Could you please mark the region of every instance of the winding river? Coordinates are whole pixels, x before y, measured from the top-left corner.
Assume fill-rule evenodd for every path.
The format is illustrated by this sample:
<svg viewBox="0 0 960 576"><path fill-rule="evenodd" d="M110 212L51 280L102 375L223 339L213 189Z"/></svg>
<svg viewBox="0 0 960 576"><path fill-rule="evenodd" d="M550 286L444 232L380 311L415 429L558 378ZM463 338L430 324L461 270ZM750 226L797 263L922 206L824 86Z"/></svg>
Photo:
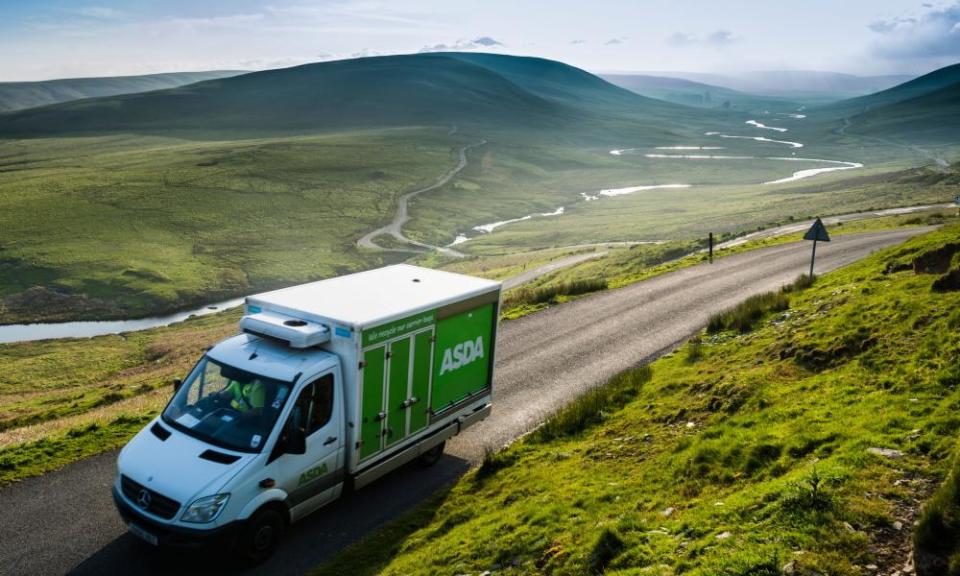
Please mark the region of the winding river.
<svg viewBox="0 0 960 576"><path fill-rule="evenodd" d="M121 333L165 326L183 321L193 316L202 316L241 306L245 298L236 298L169 315L127 320L21 324L0 326L0 343L8 343L63 338L79 338ZM815 162L832 166L798 170L790 176L762 183L770 185L792 182L832 171L849 170L863 167L862 163L809 158L741 156L729 155L645 153L645 157L652 159L693 161L757 159L790 162ZM560 217L564 214L568 206L561 206L553 211L530 214L517 218L494 222L473 227L470 233L460 233L448 247L464 243L477 236L490 233L503 226L536 218ZM656 189L685 189L693 186L683 183L641 185L581 193L582 202L591 202L607 197L621 196ZM730 139L745 139L767 144L786 145L794 149L803 148L803 143L756 136L722 134L718 132L706 132L706 136ZM686 152L725 150L720 146L675 145L654 147L655 150ZM750 120L745 123L757 129L785 133L789 128L766 125L756 120ZM651 148L610 149L609 154L618 157ZM805 118L805 114L793 113L779 113L779 115L796 120ZM462 150L460 164L464 164ZM463 167L459 165L451 174Z"/></svg>

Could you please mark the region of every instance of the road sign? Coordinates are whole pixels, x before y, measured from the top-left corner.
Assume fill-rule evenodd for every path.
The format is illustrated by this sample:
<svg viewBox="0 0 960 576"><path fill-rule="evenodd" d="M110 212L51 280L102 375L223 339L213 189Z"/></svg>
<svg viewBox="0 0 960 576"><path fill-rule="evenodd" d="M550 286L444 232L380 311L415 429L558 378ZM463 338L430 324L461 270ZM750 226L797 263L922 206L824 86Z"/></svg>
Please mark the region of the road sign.
<svg viewBox="0 0 960 576"><path fill-rule="evenodd" d="M818 217L809 230L804 234L804 240L822 241L829 242L830 238L824 225L821 219Z"/></svg>
<svg viewBox="0 0 960 576"><path fill-rule="evenodd" d="M822 241L829 242L830 238L824 225L821 219L818 217L808 231L804 235L804 239L813 241L810 270L809 276L813 279L814 271L814 266L817 242Z"/></svg>

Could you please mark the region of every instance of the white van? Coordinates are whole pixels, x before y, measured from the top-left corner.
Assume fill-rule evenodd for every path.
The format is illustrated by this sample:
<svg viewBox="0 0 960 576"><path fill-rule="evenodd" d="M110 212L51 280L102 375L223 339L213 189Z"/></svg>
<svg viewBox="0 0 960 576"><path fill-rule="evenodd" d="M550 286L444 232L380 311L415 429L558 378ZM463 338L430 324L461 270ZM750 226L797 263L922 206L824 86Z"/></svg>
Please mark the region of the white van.
<svg viewBox="0 0 960 576"><path fill-rule="evenodd" d="M113 493L117 508L133 533L153 545L198 546L213 540L229 540L247 560L257 562L272 554L286 526L339 497L345 489L356 489L411 461L435 462L441 456L446 440L490 414L500 287L497 282L407 265L397 265L247 297L240 333L209 349L182 383L174 381L175 393L162 413L121 450Z"/></svg>

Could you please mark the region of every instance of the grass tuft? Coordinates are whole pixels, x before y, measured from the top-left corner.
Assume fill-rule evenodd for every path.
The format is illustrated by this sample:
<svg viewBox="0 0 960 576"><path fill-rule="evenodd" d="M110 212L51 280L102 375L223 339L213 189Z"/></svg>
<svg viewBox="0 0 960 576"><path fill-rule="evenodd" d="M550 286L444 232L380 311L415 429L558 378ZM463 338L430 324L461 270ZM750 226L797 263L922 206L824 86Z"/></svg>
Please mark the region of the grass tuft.
<svg viewBox="0 0 960 576"><path fill-rule="evenodd" d="M755 327L767 314L786 310L789 306L789 297L782 292L769 292L753 296L731 309L714 315L708 321L707 334L715 334L730 330L746 333L752 331Z"/></svg>
<svg viewBox="0 0 960 576"><path fill-rule="evenodd" d="M560 438L577 435L592 426L603 422L608 414L622 407L635 398L644 384L651 380L653 372L649 365L645 365L616 375L605 384L591 389L563 408L537 428L531 436L532 441L547 442Z"/></svg>

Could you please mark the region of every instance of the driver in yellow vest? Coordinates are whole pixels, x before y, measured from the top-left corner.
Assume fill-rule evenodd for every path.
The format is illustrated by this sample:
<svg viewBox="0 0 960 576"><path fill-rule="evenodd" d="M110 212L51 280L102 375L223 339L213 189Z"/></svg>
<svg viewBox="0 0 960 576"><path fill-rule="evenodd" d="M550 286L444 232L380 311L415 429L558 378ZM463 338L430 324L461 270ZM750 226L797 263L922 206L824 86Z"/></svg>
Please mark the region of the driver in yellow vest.
<svg viewBox="0 0 960 576"><path fill-rule="evenodd" d="M263 383L256 379L253 383L242 384L232 379L229 385L220 392L221 397L225 400L229 399L231 407L243 413L254 411L258 411L264 408L265 404L266 389Z"/></svg>

